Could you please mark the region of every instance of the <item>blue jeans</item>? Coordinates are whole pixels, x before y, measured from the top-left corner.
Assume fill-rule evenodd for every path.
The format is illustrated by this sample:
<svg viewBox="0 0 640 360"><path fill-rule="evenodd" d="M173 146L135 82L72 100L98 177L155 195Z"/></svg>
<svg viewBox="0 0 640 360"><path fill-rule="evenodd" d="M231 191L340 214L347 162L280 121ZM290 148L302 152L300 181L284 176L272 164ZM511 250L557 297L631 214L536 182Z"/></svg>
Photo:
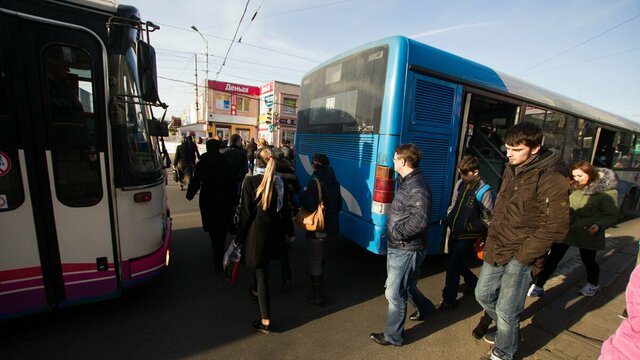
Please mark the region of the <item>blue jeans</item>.
<svg viewBox="0 0 640 360"><path fill-rule="evenodd" d="M495 267L484 261L475 291L476 299L490 317L496 321L497 327L492 359L512 360L517 350L520 315L524 308L527 289L531 281L530 267L521 263L514 258L505 265Z"/></svg>
<svg viewBox="0 0 640 360"><path fill-rule="evenodd" d="M449 255L448 255L445 285L443 292L443 300L454 304L456 301L460 275L464 278L466 285L470 288L474 288L478 280L477 278L470 269L466 262L467 258L472 251L474 242L476 240L468 239L461 240L451 237L449 241Z"/></svg>
<svg viewBox="0 0 640 360"><path fill-rule="evenodd" d="M417 287L420 271L420 267L425 258L427 253L426 249L418 251L410 251L395 249L388 249L387 258L387 277L385 287L385 295L389 304L388 308L387 323L384 333L386 340L395 345L403 345L403 332L407 309L407 301L411 303L421 314L425 315L435 311L435 305L420 292Z"/></svg>

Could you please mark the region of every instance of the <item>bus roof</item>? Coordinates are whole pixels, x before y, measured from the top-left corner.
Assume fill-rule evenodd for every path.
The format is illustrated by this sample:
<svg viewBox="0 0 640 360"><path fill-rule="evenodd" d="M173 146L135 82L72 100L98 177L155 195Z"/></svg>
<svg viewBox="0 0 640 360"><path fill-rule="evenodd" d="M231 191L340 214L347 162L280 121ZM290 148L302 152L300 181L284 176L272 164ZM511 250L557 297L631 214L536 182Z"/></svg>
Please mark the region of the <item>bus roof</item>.
<svg viewBox="0 0 640 360"><path fill-rule="evenodd" d="M529 103L564 112L579 117L593 120L619 128L640 133L640 123L583 103L565 96L472 61L403 36L392 36L363 45L334 57L311 70L312 72L339 59L372 47L386 45L399 51L406 51L410 66L471 86L508 95L525 101Z"/></svg>
<svg viewBox="0 0 640 360"><path fill-rule="evenodd" d="M105 11L107 11L110 13L116 13L118 5L118 0L63 0L63 2L80 5L84 7ZM60 2L53 0L49 0L47 1Z"/></svg>

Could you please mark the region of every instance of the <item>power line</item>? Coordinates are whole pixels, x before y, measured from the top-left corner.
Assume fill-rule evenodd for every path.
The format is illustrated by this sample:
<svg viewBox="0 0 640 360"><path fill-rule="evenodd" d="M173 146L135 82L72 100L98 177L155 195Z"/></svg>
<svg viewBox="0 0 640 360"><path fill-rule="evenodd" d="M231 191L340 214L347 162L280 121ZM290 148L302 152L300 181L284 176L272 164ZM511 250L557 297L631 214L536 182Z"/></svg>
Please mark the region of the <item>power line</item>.
<svg viewBox="0 0 640 360"><path fill-rule="evenodd" d="M640 17L640 13L626 20L621 23L610 28L582 42L562 52L543 61L523 71L518 75L522 75L533 69L538 67L567 53L595 39L623 25L639 17Z"/></svg>
<svg viewBox="0 0 640 360"><path fill-rule="evenodd" d="M574 66L603 59L635 51L640 50L640 47L636 47L628 50L621 51L614 53L594 58L588 59L583 61L562 66L551 68L546 69L531 73L533 74L531 75L543 73L560 69Z"/></svg>
<svg viewBox="0 0 640 360"><path fill-rule="evenodd" d="M247 11L248 6L251 0L247 0L244 10L236 28L235 32L228 49L226 53L222 64L220 68L216 74L216 81L218 77L224 66L226 62L227 57L235 41L240 26L242 22Z"/></svg>

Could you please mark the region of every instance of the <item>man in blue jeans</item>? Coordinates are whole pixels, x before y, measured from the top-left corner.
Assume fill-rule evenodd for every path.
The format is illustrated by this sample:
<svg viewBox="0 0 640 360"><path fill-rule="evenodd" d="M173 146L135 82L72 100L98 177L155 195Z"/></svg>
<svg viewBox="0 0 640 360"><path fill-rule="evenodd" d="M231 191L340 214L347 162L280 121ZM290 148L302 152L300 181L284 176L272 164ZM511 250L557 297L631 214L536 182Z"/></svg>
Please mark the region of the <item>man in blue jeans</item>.
<svg viewBox="0 0 640 360"><path fill-rule="evenodd" d="M503 138L507 152L508 163L503 174L502 182L489 228L484 255L484 261L475 291L476 299L497 325L493 349L479 359L512 360L518 348L520 314L523 310L527 291L533 275L541 270L545 256L554 242L560 241L568 234L569 222L569 185L565 177L566 171L556 150L542 147L543 132L537 125L524 122L513 126L505 134Z"/></svg>
<svg viewBox="0 0 640 360"><path fill-rule="evenodd" d="M387 324L384 333L371 333L370 337L376 344L402 346L404 326L408 301L418 310L409 319L416 321L422 321L426 315L435 311L435 305L417 289L420 267L426 256L427 250L427 227L431 206L431 189L418 168L421 155L420 150L413 144L402 144L396 150L393 158L394 170L399 174L397 190L389 210L387 224L388 237L387 266L387 274L385 296L389 302L387 320Z"/></svg>

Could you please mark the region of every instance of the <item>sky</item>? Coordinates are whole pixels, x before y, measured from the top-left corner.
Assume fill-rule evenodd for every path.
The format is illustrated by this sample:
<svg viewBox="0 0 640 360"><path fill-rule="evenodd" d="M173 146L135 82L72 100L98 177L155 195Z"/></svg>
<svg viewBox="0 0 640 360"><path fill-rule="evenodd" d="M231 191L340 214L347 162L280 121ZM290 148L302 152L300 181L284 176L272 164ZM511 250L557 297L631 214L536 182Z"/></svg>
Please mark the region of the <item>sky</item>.
<svg viewBox="0 0 640 360"><path fill-rule="evenodd" d="M640 123L640 0L430 0L426 1L406 0L385 1L375 0L194 0L179 1L159 0L120 0L121 4L133 5L139 9L142 17L159 25L161 30L151 34L151 43L156 48L160 98L170 106L167 115L180 116L195 99L195 53L198 57L198 83L203 85L206 74L206 52L209 56L208 79L247 85L259 86L273 80L299 85L305 73L325 61L354 47L392 35L403 35L456 55L461 56L580 101ZM204 37L192 30L194 25Z"/></svg>

